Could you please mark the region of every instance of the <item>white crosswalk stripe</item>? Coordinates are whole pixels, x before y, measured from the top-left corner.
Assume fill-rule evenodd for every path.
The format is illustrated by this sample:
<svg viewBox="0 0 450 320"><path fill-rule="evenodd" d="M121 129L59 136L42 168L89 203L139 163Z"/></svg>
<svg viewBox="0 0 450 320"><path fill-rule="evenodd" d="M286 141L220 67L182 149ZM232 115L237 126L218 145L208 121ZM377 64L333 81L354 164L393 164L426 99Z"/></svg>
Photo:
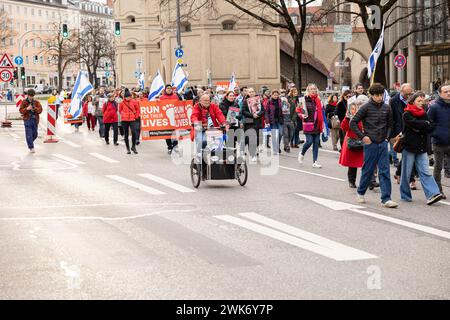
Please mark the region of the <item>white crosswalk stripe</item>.
<svg viewBox="0 0 450 320"><path fill-rule="evenodd" d="M51 154L55 157L60 159L74 164L81 165L85 164L85 162L80 161L67 156L66 156L59 154L55 153L57 154Z"/></svg>
<svg viewBox="0 0 450 320"><path fill-rule="evenodd" d="M109 163L119 163L120 161L115 160L111 158L107 157L97 153L88 153L92 156Z"/></svg>
<svg viewBox="0 0 450 320"><path fill-rule="evenodd" d="M295 246L338 261L349 261L371 259L378 257L371 254L330 240L314 234L262 216L255 213L242 213L239 215L266 225L266 226L228 215L214 216L219 219L239 226L255 232L284 242Z"/></svg>
<svg viewBox="0 0 450 320"><path fill-rule="evenodd" d="M139 174L137 175L147 179L148 179L165 186L183 193L191 193L195 192L195 191L191 189L173 182L157 176L150 174L145 173L147 174Z"/></svg>
<svg viewBox="0 0 450 320"><path fill-rule="evenodd" d="M162 195L166 194L166 193L153 188L147 186L125 178L120 176L114 175L106 175L107 178L111 179L124 184L148 193L154 195Z"/></svg>

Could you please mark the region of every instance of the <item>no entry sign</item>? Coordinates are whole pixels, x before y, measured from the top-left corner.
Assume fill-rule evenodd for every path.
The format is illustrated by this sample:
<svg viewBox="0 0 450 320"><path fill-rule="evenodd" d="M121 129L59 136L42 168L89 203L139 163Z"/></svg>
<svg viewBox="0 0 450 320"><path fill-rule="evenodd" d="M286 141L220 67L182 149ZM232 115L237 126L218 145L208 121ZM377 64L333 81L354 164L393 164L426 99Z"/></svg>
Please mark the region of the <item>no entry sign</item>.
<svg viewBox="0 0 450 320"><path fill-rule="evenodd" d="M407 61L405 56L402 54L398 54L394 59L394 64L397 68L401 69L405 67Z"/></svg>

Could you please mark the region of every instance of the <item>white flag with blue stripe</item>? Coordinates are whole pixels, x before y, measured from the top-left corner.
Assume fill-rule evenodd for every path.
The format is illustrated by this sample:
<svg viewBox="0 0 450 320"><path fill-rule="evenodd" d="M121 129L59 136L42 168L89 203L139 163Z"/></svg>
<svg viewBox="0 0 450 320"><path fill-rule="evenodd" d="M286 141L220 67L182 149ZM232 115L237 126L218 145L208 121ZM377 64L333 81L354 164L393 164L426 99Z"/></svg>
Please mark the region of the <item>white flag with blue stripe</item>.
<svg viewBox="0 0 450 320"><path fill-rule="evenodd" d="M370 79L375 71L377 61L382 51L384 43L384 33L385 23L384 21L382 28L381 34L379 39L372 53L369 58L368 65L368 78Z"/></svg>
<svg viewBox="0 0 450 320"><path fill-rule="evenodd" d="M181 92L188 82L188 80L183 70L182 69L181 65L177 63L173 72L172 76L172 80L171 85L174 87L176 87L178 92Z"/></svg>
<svg viewBox="0 0 450 320"><path fill-rule="evenodd" d="M141 73L139 78L138 81L138 85L142 91L143 89L144 91L145 85L145 72Z"/></svg>
<svg viewBox="0 0 450 320"><path fill-rule="evenodd" d="M235 88L237 84L236 81L236 77L234 72L233 71L229 85L228 91L234 91L234 87Z"/></svg>
<svg viewBox="0 0 450 320"><path fill-rule="evenodd" d="M79 118L82 114L82 100L88 93L94 89L93 85L89 81L87 74L84 72L80 71L77 76L71 97L71 102L70 107L68 111L72 116L74 118Z"/></svg>
<svg viewBox="0 0 450 320"><path fill-rule="evenodd" d="M148 98L149 101L154 101L161 93L164 89L165 85L162 77L159 70L158 71L153 80L151 85L150 92Z"/></svg>

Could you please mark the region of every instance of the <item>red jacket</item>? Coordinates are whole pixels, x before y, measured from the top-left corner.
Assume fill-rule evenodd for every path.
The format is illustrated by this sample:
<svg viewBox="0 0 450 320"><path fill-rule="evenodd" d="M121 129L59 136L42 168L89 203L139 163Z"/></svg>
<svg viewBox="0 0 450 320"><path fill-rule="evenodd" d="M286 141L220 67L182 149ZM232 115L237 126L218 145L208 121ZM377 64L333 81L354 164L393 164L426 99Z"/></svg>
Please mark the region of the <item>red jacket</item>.
<svg viewBox="0 0 450 320"><path fill-rule="evenodd" d="M88 102L84 102L83 105L82 112L83 110L83 114L86 118L88 114ZM94 114L93 112L92 114Z"/></svg>
<svg viewBox="0 0 450 320"><path fill-rule="evenodd" d="M341 124L341 129L346 133L344 141L340 155L339 162L342 166L357 168L361 168L363 166L364 156L363 150L359 151L353 151L349 150L347 146L347 142L348 138L359 139L357 135L350 129L349 124L349 118L345 117ZM362 124L360 121L358 124L359 129L362 130Z"/></svg>
<svg viewBox="0 0 450 320"><path fill-rule="evenodd" d="M208 119L207 117L208 111L215 127L219 127L222 124L226 124L226 119L223 114L219 107L215 103L211 103L209 108L207 109L200 106L199 103L196 103L193 108L193 112L191 116L191 124L193 125L197 122L201 121L203 125L207 125ZM191 140L193 140L195 135L194 130L191 130Z"/></svg>
<svg viewBox="0 0 450 320"><path fill-rule="evenodd" d="M117 111L118 107L116 102L107 101L103 106L102 108L103 114L103 123L117 123L118 121L118 116Z"/></svg>
<svg viewBox="0 0 450 320"><path fill-rule="evenodd" d="M127 122L131 121L135 121L140 115L140 109L139 105L137 101L132 99L128 101L124 100L120 103L119 107L119 111L121 115L121 121Z"/></svg>
<svg viewBox="0 0 450 320"><path fill-rule="evenodd" d="M159 100L179 100L179 98L177 94L173 93L170 95L168 95L164 93L164 94L159 97Z"/></svg>

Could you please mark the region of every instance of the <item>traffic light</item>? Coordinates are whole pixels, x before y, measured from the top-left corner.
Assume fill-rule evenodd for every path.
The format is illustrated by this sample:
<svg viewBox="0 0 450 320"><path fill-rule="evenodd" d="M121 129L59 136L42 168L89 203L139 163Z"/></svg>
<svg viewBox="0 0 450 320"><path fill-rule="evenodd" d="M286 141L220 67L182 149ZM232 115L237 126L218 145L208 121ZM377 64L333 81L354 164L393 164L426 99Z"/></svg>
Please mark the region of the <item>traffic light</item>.
<svg viewBox="0 0 450 320"><path fill-rule="evenodd" d="M17 80L18 78L18 68L16 68L18 67L14 68L13 77L14 80Z"/></svg>
<svg viewBox="0 0 450 320"><path fill-rule="evenodd" d="M63 38L67 38L69 35L68 28L67 24L62 24L62 34Z"/></svg>
<svg viewBox="0 0 450 320"><path fill-rule="evenodd" d="M121 34L121 26L119 21L116 21L115 24L115 34L116 36L120 36Z"/></svg>
<svg viewBox="0 0 450 320"><path fill-rule="evenodd" d="M25 67L21 67L21 80L25 80L26 78L25 71Z"/></svg>

